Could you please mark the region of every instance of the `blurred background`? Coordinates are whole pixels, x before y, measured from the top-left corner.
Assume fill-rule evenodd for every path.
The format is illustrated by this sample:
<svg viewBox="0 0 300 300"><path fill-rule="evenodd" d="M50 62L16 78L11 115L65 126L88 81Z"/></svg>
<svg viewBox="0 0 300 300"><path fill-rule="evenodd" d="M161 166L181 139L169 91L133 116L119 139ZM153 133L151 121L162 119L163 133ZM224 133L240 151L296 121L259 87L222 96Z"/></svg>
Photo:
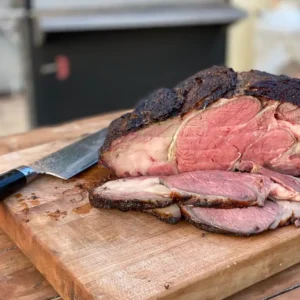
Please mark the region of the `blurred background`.
<svg viewBox="0 0 300 300"><path fill-rule="evenodd" d="M186 77L201 69L215 65L226 65L238 71L258 69L277 74L284 74L294 77L300 77L300 0L184 0L22 0L0 0L0 136L22 132L38 127L52 125L116 110L131 108L142 98L153 90L160 87L171 87Z"/></svg>

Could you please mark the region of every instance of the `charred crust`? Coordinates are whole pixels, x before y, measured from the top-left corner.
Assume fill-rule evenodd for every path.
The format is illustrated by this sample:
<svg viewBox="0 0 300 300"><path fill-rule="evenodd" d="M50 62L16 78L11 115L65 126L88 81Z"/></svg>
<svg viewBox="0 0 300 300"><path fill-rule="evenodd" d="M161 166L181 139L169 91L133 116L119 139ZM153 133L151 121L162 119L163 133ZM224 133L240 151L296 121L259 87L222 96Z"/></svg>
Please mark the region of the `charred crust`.
<svg viewBox="0 0 300 300"><path fill-rule="evenodd" d="M204 230L208 232L220 234L224 234L230 236L234 236L241 237L258 235L260 233L255 232L247 234L238 233L234 233L223 230L220 229L212 226L209 226L205 224L199 223L190 219L188 219L188 222L194 226L199 229Z"/></svg>
<svg viewBox="0 0 300 300"><path fill-rule="evenodd" d="M151 124L156 122L163 121L171 117L175 116L179 114L183 103L183 99L177 96L176 92L170 89L162 88L155 91L147 97L139 102L135 109L132 113L127 113L112 122L109 127L107 137L101 151L107 150L110 146L111 142L117 138L129 133L134 132L141 128L145 127Z"/></svg>
<svg viewBox="0 0 300 300"><path fill-rule="evenodd" d="M213 66L213 67L200 71L177 85L175 89L179 97L184 98L184 104L182 109L181 114L184 114L195 108L201 109L207 106L212 103L216 100L223 97L232 97L235 88L237 83L237 73L233 69L220 66Z"/></svg>
<svg viewBox="0 0 300 300"><path fill-rule="evenodd" d="M131 117L131 114L133 113L127 113L115 119L109 124L107 135L103 145L100 149L100 158L99 158L101 162L101 152L109 149L110 146L113 140L114 140L126 133L126 124Z"/></svg>
<svg viewBox="0 0 300 300"><path fill-rule="evenodd" d="M155 91L146 98L138 103L138 104L135 108L136 119L132 119L128 124L128 130L135 129L136 127L140 127L143 123L150 124L154 121L162 121L170 117L177 115L180 111L183 104L183 98L177 96L176 92L172 90L166 88L162 88Z"/></svg>
<svg viewBox="0 0 300 300"><path fill-rule="evenodd" d="M153 210L146 210L148 211L143 211L154 216L159 219L159 220L169 224L177 224L182 219L181 215L180 217L174 217L174 216L172 217L162 216L158 213L157 213Z"/></svg>
<svg viewBox="0 0 300 300"><path fill-rule="evenodd" d="M257 97L262 97L283 102L289 102L294 104L298 106L300 105L300 79L293 78L283 75L274 75L269 73L256 70L252 70L248 72L243 72L238 75L238 80L237 93L243 93L241 94Z"/></svg>
<svg viewBox="0 0 300 300"><path fill-rule="evenodd" d="M105 198L102 197L90 190L89 195L89 200L91 205L96 208L113 209L118 209L124 211L134 210L135 211L143 211L148 209L163 208L169 206L174 203L172 199L154 202L149 201L149 202L138 200L127 200L117 201Z"/></svg>
<svg viewBox="0 0 300 300"><path fill-rule="evenodd" d="M186 205L190 205L195 207L214 208L228 209L237 208L242 208L249 207L255 205L256 205L256 201L239 201L231 199L226 199L225 201L220 199L217 199L213 201L204 198L202 199L197 198L193 198L191 199L182 203Z"/></svg>
<svg viewBox="0 0 300 300"><path fill-rule="evenodd" d="M100 161L103 153L109 150L112 142L118 138L148 126L154 123L160 122L172 117L181 116L194 109L203 109L217 100L221 98L231 98L235 96L247 95L259 98L276 100L283 102L290 102L300 107L300 79L291 78L284 75L275 75L256 70L252 70L248 72L237 73L233 69L222 66L213 66L213 67L203 70L184 80L172 89L162 88L155 91L146 98L141 100L135 108L133 112L127 113L111 122L109 126L107 137L100 151Z"/></svg>

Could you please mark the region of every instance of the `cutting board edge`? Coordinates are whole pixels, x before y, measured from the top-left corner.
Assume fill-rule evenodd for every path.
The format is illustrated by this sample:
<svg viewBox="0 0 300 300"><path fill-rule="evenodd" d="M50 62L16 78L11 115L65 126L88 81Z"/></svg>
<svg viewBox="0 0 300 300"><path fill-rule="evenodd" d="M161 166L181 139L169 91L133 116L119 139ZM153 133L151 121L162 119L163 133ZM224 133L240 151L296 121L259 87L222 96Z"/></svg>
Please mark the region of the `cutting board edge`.
<svg viewBox="0 0 300 300"><path fill-rule="evenodd" d="M0 205L0 225L3 230L13 241L18 247L32 263L36 268L48 281L64 300L72 300L77 299L78 295L82 298L79 299L92 300L96 298L93 295L87 292L83 285L79 282L65 266L63 262L59 260L59 258L54 259L50 249L47 248L42 241L39 241L37 249L43 251L43 255L34 256L35 243L37 243L37 241L34 234L30 234L30 228L26 224L22 226L18 225L23 221L18 220L18 216L12 214L7 206L3 202ZM25 242L27 237L32 237L30 243L31 247L27 249ZM53 267L45 268L45 261ZM72 278L75 280L64 280L64 278ZM17 228L15 232L12 229ZM7 225L3 226L2 222ZM56 268L53 268L55 264Z"/></svg>
<svg viewBox="0 0 300 300"><path fill-rule="evenodd" d="M260 270L268 268L269 272L261 273L255 278L251 277L252 272L245 272L245 266L242 265L249 263L244 259L224 270L220 267L204 276L202 275L198 276L192 280L184 281L175 288L166 289L166 291L153 296L153 299L200 299L218 299L219 291L214 287L218 287L226 285L227 294L223 294L224 298L232 295L237 292L288 268L300 262L300 252L298 257L293 253L300 241L300 235L296 235L282 244L278 243L272 251L266 249L251 258L251 267ZM39 249L43 250L43 255L35 256L34 251L36 240L34 234L29 234L30 229L27 225L20 226L22 223L17 215L12 214L9 208L3 202L0 206L0 225L8 236L12 239L40 272L50 283L65 300L76 300L78 296L85 300L95 299L96 296L89 293L81 282L76 279L59 258L54 259L50 249L49 249L39 240ZM237 277L243 277L243 282L239 286L232 280L227 281L233 271ZM32 236L30 247L26 247L25 237ZM45 268L45 261L56 266L56 268ZM275 251L282 248L288 251ZM274 265L274 256L278 262ZM64 280L64 278L73 278L73 280ZM279 262L284 260L284 264ZM2 222L6 224L4 227ZM14 232L14 228L18 229ZM272 261L274 266L272 268Z"/></svg>
<svg viewBox="0 0 300 300"><path fill-rule="evenodd" d="M191 300L196 300L200 299L207 300L213 300L224 299L254 284L262 281L272 276L297 264L300 262L300 253L296 257L294 252L299 248L300 239L300 235L295 235L290 239L281 244L279 242L275 245L276 249L264 249L262 252L254 254L251 259L251 268L258 270L254 273L260 275L255 278L252 277L253 272L245 272L245 270L250 271L244 266L250 263L244 259L240 259L241 261L234 264L224 270L221 276L219 272L222 272L222 266L209 274L206 274L206 276L200 275L193 279L183 282L174 289L168 289L164 292L160 294L159 299L168 300L174 299ZM232 279L231 273L234 272L235 276L240 278L243 276L242 284L237 285ZM222 291L220 294L217 289L221 287ZM258 273L262 270L267 270L264 272ZM223 288L226 283L227 282L226 288ZM222 298L217 297L222 294ZM227 294L223 292L227 290Z"/></svg>

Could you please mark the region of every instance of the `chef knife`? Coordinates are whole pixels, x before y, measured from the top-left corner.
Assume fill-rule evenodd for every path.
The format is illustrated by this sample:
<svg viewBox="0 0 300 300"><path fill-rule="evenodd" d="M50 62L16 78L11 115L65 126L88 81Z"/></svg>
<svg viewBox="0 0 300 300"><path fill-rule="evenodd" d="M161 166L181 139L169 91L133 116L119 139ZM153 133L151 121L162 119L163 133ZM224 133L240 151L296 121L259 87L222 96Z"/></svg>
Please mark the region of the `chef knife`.
<svg viewBox="0 0 300 300"><path fill-rule="evenodd" d="M0 201L3 200L10 195L16 192L41 175L46 174L54 176L66 180L97 163L99 156L99 148L102 146L107 134L107 128L105 128L77 141L27 166L21 166L0 175Z"/></svg>

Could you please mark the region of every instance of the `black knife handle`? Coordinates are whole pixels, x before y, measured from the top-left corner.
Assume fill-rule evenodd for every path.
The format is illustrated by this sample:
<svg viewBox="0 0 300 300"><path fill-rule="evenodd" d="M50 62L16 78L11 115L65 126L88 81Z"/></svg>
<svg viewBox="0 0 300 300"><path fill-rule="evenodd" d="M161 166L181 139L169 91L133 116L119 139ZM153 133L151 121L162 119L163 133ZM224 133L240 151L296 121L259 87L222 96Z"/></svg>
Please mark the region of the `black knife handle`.
<svg viewBox="0 0 300 300"><path fill-rule="evenodd" d="M29 167L25 166L21 166L21 167L11 170L0 175L0 201L4 200L4 199L12 194L17 192L22 188L28 184L30 182L37 177L38 174L32 169Z"/></svg>

